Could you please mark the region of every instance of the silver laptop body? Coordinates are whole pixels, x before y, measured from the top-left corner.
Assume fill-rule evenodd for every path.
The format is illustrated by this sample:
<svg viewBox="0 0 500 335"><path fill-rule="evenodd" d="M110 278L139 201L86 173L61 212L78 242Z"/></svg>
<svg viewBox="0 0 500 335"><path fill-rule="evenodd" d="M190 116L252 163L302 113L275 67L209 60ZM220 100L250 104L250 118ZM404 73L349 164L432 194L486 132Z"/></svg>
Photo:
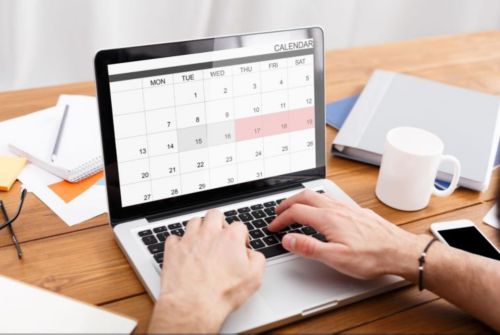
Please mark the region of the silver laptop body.
<svg viewBox="0 0 500 335"><path fill-rule="evenodd" d="M230 222L236 220L245 221L249 230L252 248L266 254L267 266L262 285L251 299L226 319L221 331L227 333L264 330L348 304L408 284L399 277L387 276L374 280L358 280L341 274L318 262L303 259L286 252L277 238L269 237L263 228L272 221L275 206L282 200L307 188L347 202L355 203L339 187L325 178L325 150L323 34L320 28L303 28L292 30L225 37L100 51L96 56L95 67L106 177L110 222L119 245L151 297L156 300L159 295L161 266L163 254L162 244L169 234L181 235L188 219L203 215L210 208L219 208ZM324 238L320 233L298 224L287 230Z"/></svg>

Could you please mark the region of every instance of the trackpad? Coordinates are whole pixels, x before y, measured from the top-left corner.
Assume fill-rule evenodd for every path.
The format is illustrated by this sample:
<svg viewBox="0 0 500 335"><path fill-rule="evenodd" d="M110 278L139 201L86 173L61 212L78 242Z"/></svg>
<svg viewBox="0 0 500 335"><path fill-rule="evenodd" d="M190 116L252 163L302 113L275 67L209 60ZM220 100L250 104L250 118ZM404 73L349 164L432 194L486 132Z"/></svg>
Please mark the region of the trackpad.
<svg viewBox="0 0 500 335"><path fill-rule="evenodd" d="M300 313L306 309L328 303L337 300L342 300L367 290L373 289L373 281L367 281L359 280L343 275L321 263L301 258L296 258L289 261L271 265L267 267L262 286L259 292L269 306L273 311L290 315Z"/></svg>

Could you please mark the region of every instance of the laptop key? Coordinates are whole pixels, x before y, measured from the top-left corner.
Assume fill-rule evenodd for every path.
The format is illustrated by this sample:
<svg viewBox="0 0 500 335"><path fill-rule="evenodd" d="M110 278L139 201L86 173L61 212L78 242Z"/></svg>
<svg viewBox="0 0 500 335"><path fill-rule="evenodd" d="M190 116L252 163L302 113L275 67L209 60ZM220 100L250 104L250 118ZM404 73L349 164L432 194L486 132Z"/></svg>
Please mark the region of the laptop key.
<svg viewBox="0 0 500 335"><path fill-rule="evenodd" d="M137 234L141 237L144 237L150 235L152 235L152 231L148 229L148 230L141 231Z"/></svg>
<svg viewBox="0 0 500 335"><path fill-rule="evenodd" d="M240 213L246 213L250 212L250 208L248 207L241 207L243 208L239 208L238 211Z"/></svg>
<svg viewBox="0 0 500 335"><path fill-rule="evenodd" d="M158 243L151 245L148 246L148 251L149 249L150 253L155 254L161 252L163 252L165 247L165 245L162 241L162 243Z"/></svg>
<svg viewBox="0 0 500 335"><path fill-rule="evenodd" d="M182 222L182 224L185 228L186 227L189 221L187 220L186 220Z"/></svg>
<svg viewBox="0 0 500 335"><path fill-rule="evenodd" d="M159 226L161 227L157 227L152 230L156 233L158 233L162 232L167 231L167 227L165 226Z"/></svg>
<svg viewBox="0 0 500 335"><path fill-rule="evenodd" d="M250 236L255 239L264 237L265 236L263 232L257 229L255 230L253 230L249 232Z"/></svg>
<svg viewBox="0 0 500 335"><path fill-rule="evenodd" d="M157 234L157 238L162 242L166 240L166 238L171 234L168 232L162 232L164 233ZM163 237L160 237L161 236Z"/></svg>
<svg viewBox="0 0 500 335"><path fill-rule="evenodd" d="M275 236L279 239L277 240L282 241L283 237L288 233L286 232L281 232L279 234L278 232Z"/></svg>
<svg viewBox="0 0 500 335"><path fill-rule="evenodd" d="M287 250L283 248L281 244L275 244L275 245L260 249L256 250L264 254L265 258L269 258L287 253L289 252Z"/></svg>
<svg viewBox="0 0 500 335"><path fill-rule="evenodd" d="M311 236L323 242L327 242L327 241L326 237L322 234L321 233L317 233Z"/></svg>
<svg viewBox="0 0 500 335"><path fill-rule="evenodd" d="M276 203L279 204L285 200L287 199L285 198L280 199L276 200Z"/></svg>
<svg viewBox="0 0 500 335"><path fill-rule="evenodd" d="M263 233L267 236L275 235L274 234L274 233L269 231L267 227L261 229Z"/></svg>
<svg viewBox="0 0 500 335"><path fill-rule="evenodd" d="M175 229L170 232L172 235L176 235L182 237L184 234L184 230L180 229Z"/></svg>
<svg viewBox="0 0 500 335"><path fill-rule="evenodd" d="M150 236L146 236L142 238L143 243L147 245L150 245L158 242L155 236L153 235L148 235Z"/></svg>
<svg viewBox="0 0 500 335"><path fill-rule="evenodd" d="M181 223L172 223L174 224L169 224L168 227L170 230L176 229L178 229L182 228L182 227Z"/></svg>
<svg viewBox="0 0 500 335"><path fill-rule="evenodd" d="M323 190L317 190L316 192L320 194L324 194L326 192Z"/></svg>
<svg viewBox="0 0 500 335"><path fill-rule="evenodd" d="M224 214L227 218L228 217L237 215L237 211L235 210L228 210L230 211L225 211Z"/></svg>
<svg viewBox="0 0 500 335"><path fill-rule="evenodd" d="M268 216L270 217L266 217L264 220L269 224L277 217L275 216Z"/></svg>
<svg viewBox="0 0 500 335"><path fill-rule="evenodd" d="M250 221L254 219L253 216L248 213L241 213L243 214L239 214L238 217L240 220L241 221Z"/></svg>
<svg viewBox="0 0 500 335"><path fill-rule="evenodd" d="M275 215L275 207L267 207L269 208L265 208L264 210L267 215L271 216Z"/></svg>
<svg viewBox="0 0 500 335"><path fill-rule="evenodd" d="M157 263L163 263L164 257L164 253L162 252L158 253L157 253L153 255L154 258Z"/></svg>
<svg viewBox="0 0 500 335"><path fill-rule="evenodd" d="M276 202L274 201L268 201L270 202L265 202L263 205L266 207L271 207L276 206Z"/></svg>
<svg viewBox="0 0 500 335"><path fill-rule="evenodd" d="M273 245L279 243L278 239L274 236L267 236L263 238L263 240L266 244L270 246L271 245Z"/></svg>
<svg viewBox="0 0 500 335"><path fill-rule="evenodd" d="M249 222L244 222L244 223L246 226L249 232L250 231L251 231L255 229L255 227Z"/></svg>
<svg viewBox="0 0 500 335"><path fill-rule="evenodd" d="M309 226L306 226L301 229L304 234L308 235L312 235L316 233L317 233L316 230Z"/></svg>
<svg viewBox="0 0 500 335"><path fill-rule="evenodd" d="M298 229L304 226L302 225L297 223L293 223L289 226L293 229Z"/></svg>
<svg viewBox="0 0 500 335"><path fill-rule="evenodd" d="M261 219L260 218L266 217L266 214L261 210L257 210L250 213L257 219Z"/></svg>
<svg viewBox="0 0 500 335"><path fill-rule="evenodd" d="M262 228L267 226L266 222L264 220L260 219L252 221L252 224L257 228Z"/></svg>
<svg viewBox="0 0 500 335"><path fill-rule="evenodd" d="M258 204L250 206L251 209L254 210L259 210L264 208L265 207L261 204Z"/></svg>
<svg viewBox="0 0 500 335"><path fill-rule="evenodd" d="M260 239L256 239L251 241L250 242L251 247L255 250L255 249L259 249L265 247L265 245Z"/></svg>
<svg viewBox="0 0 500 335"><path fill-rule="evenodd" d="M229 225L230 224L236 221L240 221L238 217L236 216L229 216L231 217L226 217L226 221Z"/></svg>

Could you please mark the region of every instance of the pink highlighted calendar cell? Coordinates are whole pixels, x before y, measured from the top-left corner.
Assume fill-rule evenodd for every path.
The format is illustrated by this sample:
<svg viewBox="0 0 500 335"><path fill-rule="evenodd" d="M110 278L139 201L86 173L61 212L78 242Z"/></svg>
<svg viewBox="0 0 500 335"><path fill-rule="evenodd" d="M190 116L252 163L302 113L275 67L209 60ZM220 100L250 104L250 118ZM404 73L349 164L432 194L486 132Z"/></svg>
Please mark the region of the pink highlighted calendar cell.
<svg viewBox="0 0 500 335"><path fill-rule="evenodd" d="M314 114L315 112L313 107L308 107L290 111L280 112L245 118L235 120L236 141L241 141L253 139L261 137L270 136L312 128L314 128Z"/></svg>
<svg viewBox="0 0 500 335"><path fill-rule="evenodd" d="M314 128L315 122L315 111L313 106L304 108L293 110L289 112L289 121L290 131L298 131L311 128Z"/></svg>
<svg viewBox="0 0 500 335"><path fill-rule="evenodd" d="M263 125L263 120L261 116L257 116L255 117L251 117L240 119L235 120L235 133L236 141L243 141L252 139L262 137Z"/></svg>

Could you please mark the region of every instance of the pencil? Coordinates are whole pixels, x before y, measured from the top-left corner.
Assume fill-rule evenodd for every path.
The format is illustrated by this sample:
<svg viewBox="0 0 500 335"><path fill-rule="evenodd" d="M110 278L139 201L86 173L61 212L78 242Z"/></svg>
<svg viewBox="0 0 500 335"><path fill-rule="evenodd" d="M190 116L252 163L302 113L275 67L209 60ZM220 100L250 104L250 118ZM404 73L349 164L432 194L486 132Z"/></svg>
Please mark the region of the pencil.
<svg viewBox="0 0 500 335"><path fill-rule="evenodd" d="M66 105L64 111L59 127L57 136L52 153L51 157L51 161L54 162L57 155L57 153L59 146L60 141L67 115L69 109L69 105Z"/></svg>

